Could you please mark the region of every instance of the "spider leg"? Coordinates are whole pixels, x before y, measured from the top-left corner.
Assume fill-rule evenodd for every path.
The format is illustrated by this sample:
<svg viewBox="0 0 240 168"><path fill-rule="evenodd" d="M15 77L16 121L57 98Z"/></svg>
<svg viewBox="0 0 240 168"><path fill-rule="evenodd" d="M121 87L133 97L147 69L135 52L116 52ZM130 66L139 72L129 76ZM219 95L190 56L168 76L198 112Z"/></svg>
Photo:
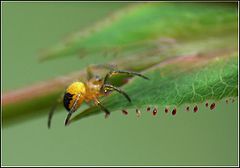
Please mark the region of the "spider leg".
<svg viewBox="0 0 240 168"><path fill-rule="evenodd" d="M94 68L99 69L105 69L112 70L117 67L115 66L117 65L107 64L92 64L94 65L90 65L86 68L87 74L87 79L89 80L95 76L93 72L93 69L96 69Z"/></svg>
<svg viewBox="0 0 240 168"><path fill-rule="evenodd" d="M92 69L89 65L86 70L87 72L87 80L91 80L89 79L93 78L94 74L93 75Z"/></svg>
<svg viewBox="0 0 240 168"><path fill-rule="evenodd" d="M66 127L69 123L70 118L73 112L77 111L76 110L77 103L81 94L79 93L77 96L77 97L72 106L65 120L65 125Z"/></svg>
<svg viewBox="0 0 240 168"><path fill-rule="evenodd" d="M122 74L135 75L143 78L149 80L149 78L139 73L130 71L122 70L113 70L108 73L107 74L104 79L104 84L107 82L108 78L115 74Z"/></svg>
<svg viewBox="0 0 240 168"><path fill-rule="evenodd" d="M116 67L116 65L110 64L97 64L92 66L94 66L94 67L103 69L114 70Z"/></svg>
<svg viewBox="0 0 240 168"><path fill-rule="evenodd" d="M64 94L61 94L57 100L56 103L55 101L49 113L48 118L48 127L50 130L51 125L51 121L56 108L62 101L63 97Z"/></svg>
<svg viewBox="0 0 240 168"><path fill-rule="evenodd" d="M69 112L65 120L65 125L66 127L69 123L69 121L71 117L72 113Z"/></svg>
<svg viewBox="0 0 240 168"><path fill-rule="evenodd" d="M126 94L128 93L126 93L122 90L119 88L109 84L104 84L102 88L104 89L101 91L107 92L109 90L114 90L118 92L124 96L125 96L126 99L130 102L131 102L131 100L129 96Z"/></svg>
<svg viewBox="0 0 240 168"><path fill-rule="evenodd" d="M105 118L106 118L110 115L110 111L105 107L102 105L98 99L95 99L95 104L100 107L101 110L105 112Z"/></svg>

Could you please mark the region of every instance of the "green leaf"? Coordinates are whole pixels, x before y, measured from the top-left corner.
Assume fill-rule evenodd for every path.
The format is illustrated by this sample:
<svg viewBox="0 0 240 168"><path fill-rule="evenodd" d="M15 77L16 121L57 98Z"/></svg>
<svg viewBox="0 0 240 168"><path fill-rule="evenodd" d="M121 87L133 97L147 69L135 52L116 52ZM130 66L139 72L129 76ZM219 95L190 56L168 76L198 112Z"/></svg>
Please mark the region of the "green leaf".
<svg viewBox="0 0 240 168"><path fill-rule="evenodd" d="M97 63L108 63L117 65L119 69L126 69L140 72L143 71L152 79L148 82L141 79L134 78L122 88L130 95L133 101L130 105L122 96L115 93L106 98L103 98L103 104L112 111L120 110L123 108L142 108L149 105L158 106L179 106L186 103L193 104L211 99L217 100L226 97L233 97L237 95L237 72L236 67L237 63L237 10L236 6L232 5L196 3L152 3L150 4L144 4L134 5L122 10L111 16L104 21L100 21L97 25L79 33L73 35L66 41L55 48L49 50L42 58L46 59L55 58L62 56L77 55L81 53L82 56L81 61L87 65ZM74 79L85 76L85 68L73 75L71 75L44 82L41 84L17 91L14 91L4 96L3 109L4 126L18 121L47 113L58 94L63 90L65 85ZM94 107L85 110L72 120L75 121L86 116L90 116L101 112L98 108ZM113 77L112 83L117 86L125 85L122 81L123 77ZM35 111L46 108L41 114ZM224 87L224 84L228 84L228 87ZM10 100L5 98L10 96ZM30 89L31 94L28 94ZM208 80L205 81L206 76Z"/></svg>
<svg viewBox="0 0 240 168"><path fill-rule="evenodd" d="M238 75L238 64L237 66L238 58L237 53L236 52L229 55L222 55L208 57L210 55L199 55L180 57L160 63L160 64L153 67L145 72L145 75L150 78L150 81L143 80L138 78L135 78L122 88L128 93L132 100L132 103L128 103L121 95L114 93L105 99L103 101L103 105L113 111L129 108L140 108L148 106L166 106L177 107L183 104L195 104L210 100L219 100L228 97L233 97L237 96L238 90L238 83L237 79ZM75 121L85 117L100 113L101 111L96 107L92 107L75 116L71 121Z"/></svg>
<svg viewBox="0 0 240 168"><path fill-rule="evenodd" d="M123 52L139 49L146 45L153 40L154 41L161 39L171 39L171 41L190 41L209 37L224 36L231 34L237 35L237 10L236 5L229 5L205 3L148 3L144 4L132 5L127 8L117 12L111 16L84 31L74 34L61 43L57 46L45 52L41 57L42 60L63 56L76 55L95 57L97 56L93 53L112 55L104 59L108 61L114 58L119 56L123 57Z"/></svg>

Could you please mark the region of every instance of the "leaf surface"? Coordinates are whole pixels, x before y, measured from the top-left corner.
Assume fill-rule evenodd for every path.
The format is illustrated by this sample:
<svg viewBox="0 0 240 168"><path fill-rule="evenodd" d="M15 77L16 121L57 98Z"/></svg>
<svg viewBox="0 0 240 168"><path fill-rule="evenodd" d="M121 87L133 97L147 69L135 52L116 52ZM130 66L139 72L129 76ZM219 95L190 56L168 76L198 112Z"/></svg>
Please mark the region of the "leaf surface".
<svg viewBox="0 0 240 168"><path fill-rule="evenodd" d="M153 40L163 39L173 41L187 41L210 37L225 36L234 33L237 35L237 8L233 5L229 5L205 3L146 3L142 4L132 5L113 14L104 20L83 31L81 31L70 36L63 42L44 53L41 57L42 60L46 59L69 56L72 55L79 55L91 57L98 57L100 55L112 55L108 57L104 56L106 61L108 61L118 56L123 57L123 53L129 50L136 50L141 48ZM98 56L95 55L97 52Z"/></svg>
<svg viewBox="0 0 240 168"><path fill-rule="evenodd" d="M155 66L150 69L145 71L145 75L151 79L148 81L136 77L122 88L131 96L132 103L127 102L122 95L115 93L103 100L103 104L112 111L114 111L129 108L136 108L138 109L143 107L152 106L177 107L183 104L195 104L210 100L218 100L229 97L236 97L238 93L238 66L237 64L238 60L237 53L233 53L230 55L217 56L210 57L207 55L199 55L180 57L160 63L161 64ZM96 107L88 109L77 115L72 119L75 121L84 117L96 114L102 112Z"/></svg>

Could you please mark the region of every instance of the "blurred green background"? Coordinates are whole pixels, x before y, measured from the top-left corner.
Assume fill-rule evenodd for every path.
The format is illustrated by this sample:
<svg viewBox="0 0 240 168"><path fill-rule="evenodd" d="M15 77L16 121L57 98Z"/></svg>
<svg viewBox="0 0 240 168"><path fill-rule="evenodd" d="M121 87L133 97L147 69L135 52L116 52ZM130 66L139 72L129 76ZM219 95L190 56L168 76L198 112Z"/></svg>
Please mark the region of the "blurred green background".
<svg viewBox="0 0 240 168"><path fill-rule="evenodd" d="M58 108L61 112L56 114L53 120L53 126L51 130L47 130L47 116L18 124L2 129L2 165L9 165L237 165L237 159L237 102L226 104L223 99L221 102L216 102L216 109L212 111L206 108L203 104L199 104L199 113L185 112L185 106L179 107L176 117L164 113L164 107L158 106L159 114L155 117L144 111L141 118L137 118L134 111L130 111L128 116L122 115L120 111L111 115L109 119L105 120L104 115L98 115L82 120L67 127L62 126L67 112L62 108ZM65 38L68 34L85 28L106 17L111 13L129 4L126 3L24 3L9 3L3 2L3 37L2 76L3 92L23 87L87 67L86 60L75 57L63 58L39 63L38 57L41 50L48 48ZM100 57L89 61L96 64Z"/></svg>

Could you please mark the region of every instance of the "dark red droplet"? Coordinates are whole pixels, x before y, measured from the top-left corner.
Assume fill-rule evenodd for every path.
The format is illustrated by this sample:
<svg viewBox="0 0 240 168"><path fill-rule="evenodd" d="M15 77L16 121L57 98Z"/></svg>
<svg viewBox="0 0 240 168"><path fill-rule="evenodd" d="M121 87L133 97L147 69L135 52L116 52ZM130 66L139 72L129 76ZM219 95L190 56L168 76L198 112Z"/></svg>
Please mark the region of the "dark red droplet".
<svg viewBox="0 0 240 168"><path fill-rule="evenodd" d="M172 115L176 115L177 110L176 109L175 107L172 112Z"/></svg>
<svg viewBox="0 0 240 168"><path fill-rule="evenodd" d="M215 103L213 103L210 105L210 109L213 110L215 107Z"/></svg>
<svg viewBox="0 0 240 168"><path fill-rule="evenodd" d="M165 113L168 113L169 109L167 108L165 108Z"/></svg>
<svg viewBox="0 0 240 168"><path fill-rule="evenodd" d="M205 106L208 107L208 102L206 102Z"/></svg>
<svg viewBox="0 0 240 168"><path fill-rule="evenodd" d="M128 115L128 111L124 110L122 110L122 112L124 115Z"/></svg>
<svg viewBox="0 0 240 168"><path fill-rule="evenodd" d="M157 113L158 112L156 108L155 109L154 107L153 112L154 117Z"/></svg>
<svg viewBox="0 0 240 168"><path fill-rule="evenodd" d="M186 111L189 111L189 106L187 106L186 109Z"/></svg>
<svg viewBox="0 0 240 168"><path fill-rule="evenodd" d="M147 111L149 112L150 111L150 107L147 107Z"/></svg>
<svg viewBox="0 0 240 168"><path fill-rule="evenodd" d="M197 104L194 108L194 112L197 112L198 110Z"/></svg>

